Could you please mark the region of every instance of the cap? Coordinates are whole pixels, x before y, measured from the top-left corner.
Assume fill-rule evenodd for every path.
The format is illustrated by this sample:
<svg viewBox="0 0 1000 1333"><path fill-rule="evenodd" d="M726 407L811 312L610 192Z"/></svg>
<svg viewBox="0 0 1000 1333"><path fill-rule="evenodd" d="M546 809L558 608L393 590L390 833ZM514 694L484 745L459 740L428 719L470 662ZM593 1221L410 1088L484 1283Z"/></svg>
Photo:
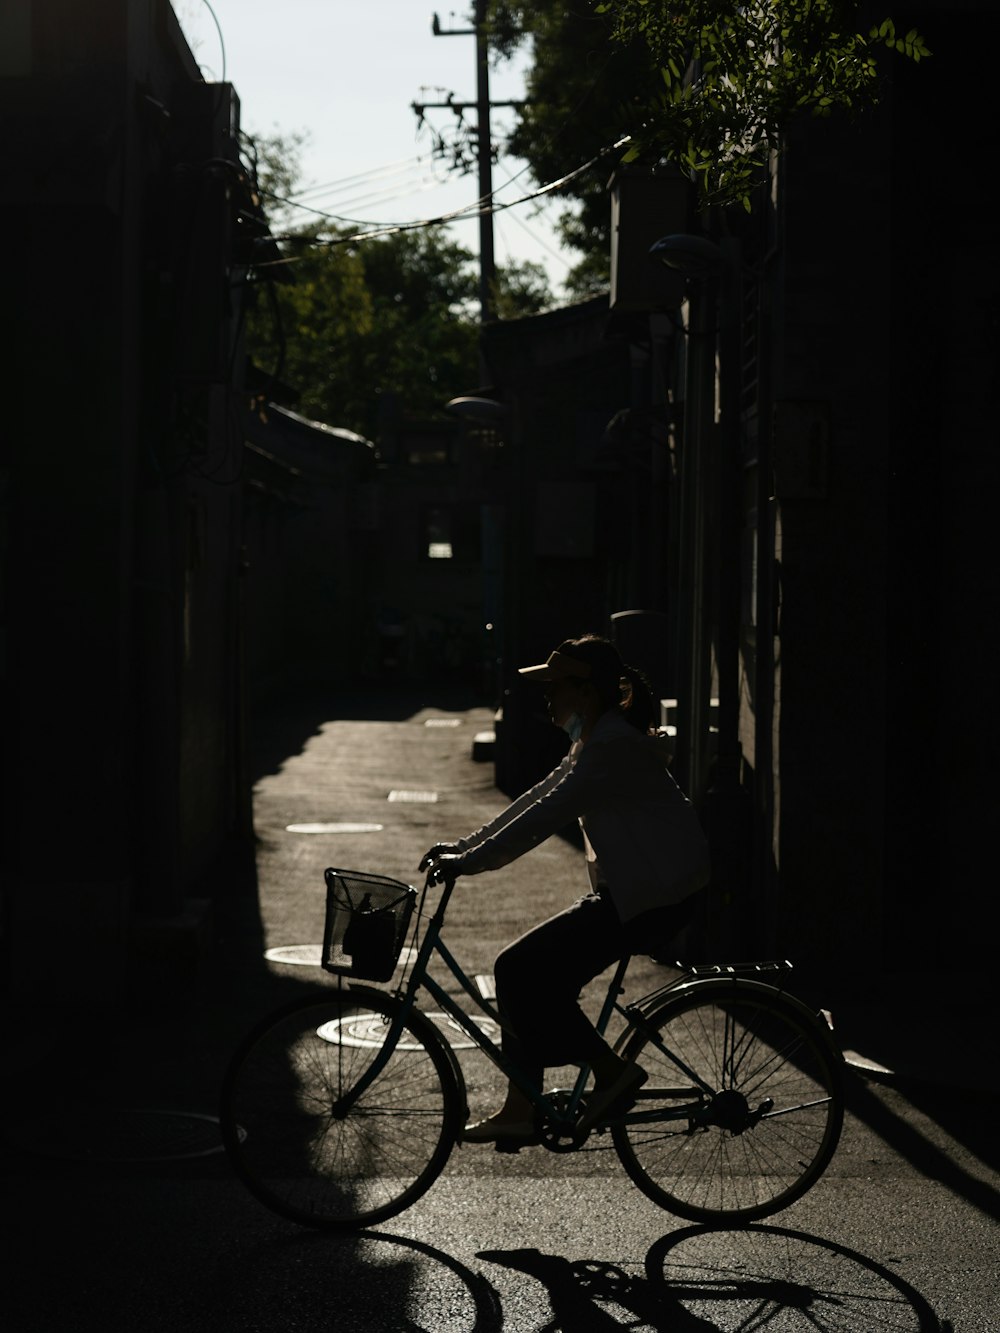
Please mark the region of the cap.
<svg viewBox="0 0 1000 1333"><path fill-rule="evenodd" d="M541 680L556 680L572 678L589 678L591 674L590 664L554 650L545 663L518 669L518 674L527 678Z"/></svg>

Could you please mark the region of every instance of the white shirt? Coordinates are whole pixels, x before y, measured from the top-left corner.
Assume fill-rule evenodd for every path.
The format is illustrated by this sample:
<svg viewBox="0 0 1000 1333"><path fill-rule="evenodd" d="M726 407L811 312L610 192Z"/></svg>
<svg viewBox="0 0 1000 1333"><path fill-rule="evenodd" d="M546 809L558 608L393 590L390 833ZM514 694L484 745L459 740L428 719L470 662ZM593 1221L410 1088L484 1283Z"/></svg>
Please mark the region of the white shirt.
<svg viewBox="0 0 1000 1333"><path fill-rule="evenodd" d="M576 742L554 770L486 825L456 844L463 855L462 874L476 874L504 866L577 819L583 831L592 886L604 885L623 923L647 909L679 902L706 884L709 877L708 846L695 811L670 774L656 738L639 733L617 709L601 715L586 742Z"/></svg>

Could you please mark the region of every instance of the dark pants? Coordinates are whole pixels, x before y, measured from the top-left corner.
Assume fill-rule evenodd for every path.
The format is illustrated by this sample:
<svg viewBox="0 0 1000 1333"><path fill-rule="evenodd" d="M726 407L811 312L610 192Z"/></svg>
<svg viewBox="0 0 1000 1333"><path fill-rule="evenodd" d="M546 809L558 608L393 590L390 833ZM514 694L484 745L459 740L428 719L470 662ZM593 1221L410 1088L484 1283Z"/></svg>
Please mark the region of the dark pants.
<svg viewBox="0 0 1000 1333"><path fill-rule="evenodd" d="M592 893L523 935L499 953L494 969L498 1007L505 1024L502 1044L505 1052L540 1088L544 1066L589 1063L604 1049L604 1043L579 1006L579 997L584 985L627 954L659 951L690 922L699 894L678 904L652 909L623 924L609 899L602 893Z"/></svg>

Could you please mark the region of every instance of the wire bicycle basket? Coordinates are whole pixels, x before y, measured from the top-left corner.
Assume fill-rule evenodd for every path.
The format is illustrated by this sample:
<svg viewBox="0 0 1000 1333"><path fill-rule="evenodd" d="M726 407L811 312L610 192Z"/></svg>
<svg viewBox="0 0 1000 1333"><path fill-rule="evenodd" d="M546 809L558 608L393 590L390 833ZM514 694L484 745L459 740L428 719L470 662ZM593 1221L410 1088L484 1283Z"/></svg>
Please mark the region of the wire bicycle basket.
<svg viewBox="0 0 1000 1333"><path fill-rule="evenodd" d="M361 872L329 868L324 872L327 889L322 965L326 971L374 981L390 981L398 962L417 895L413 886L388 878Z"/></svg>

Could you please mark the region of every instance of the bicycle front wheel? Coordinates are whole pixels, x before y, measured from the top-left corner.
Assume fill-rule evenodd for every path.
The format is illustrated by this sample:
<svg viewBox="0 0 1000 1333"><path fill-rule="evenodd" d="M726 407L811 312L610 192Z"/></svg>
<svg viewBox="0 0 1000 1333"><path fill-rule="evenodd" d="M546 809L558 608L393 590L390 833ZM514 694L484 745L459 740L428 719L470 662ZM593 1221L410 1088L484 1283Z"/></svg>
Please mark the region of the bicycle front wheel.
<svg viewBox="0 0 1000 1333"><path fill-rule="evenodd" d="M749 1222L779 1211L808 1191L828 1165L838 1142L843 1120L842 1058L818 1018L794 998L756 981L712 980L679 989L635 1031L624 1052L650 1075L631 1114L613 1128L615 1147L629 1176L652 1201L682 1217L701 1222Z"/></svg>
<svg viewBox="0 0 1000 1333"><path fill-rule="evenodd" d="M410 1011L395 1046L386 1053L382 1047L400 1003L390 994L371 987L343 986L296 1001L268 1017L244 1040L225 1076L222 1104L222 1134L232 1165L252 1193L270 1209L300 1224L331 1229L349 1229L377 1223L407 1208L429 1188L444 1166L459 1131L461 1099L449 1052L435 1026L417 1010ZM384 1062L355 1100L350 1095L384 1056Z"/></svg>

